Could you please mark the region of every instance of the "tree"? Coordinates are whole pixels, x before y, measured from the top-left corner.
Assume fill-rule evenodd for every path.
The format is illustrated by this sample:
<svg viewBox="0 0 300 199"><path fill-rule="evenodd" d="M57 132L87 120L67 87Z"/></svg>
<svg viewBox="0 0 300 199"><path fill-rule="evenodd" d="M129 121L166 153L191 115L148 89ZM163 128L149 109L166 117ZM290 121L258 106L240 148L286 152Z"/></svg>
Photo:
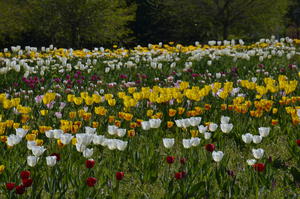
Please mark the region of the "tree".
<svg viewBox="0 0 300 199"><path fill-rule="evenodd" d="M31 31L36 38L48 38L48 42L64 47L72 47L76 48L99 45L108 44L126 39L132 31L126 26L129 22L134 20L135 15L134 13L135 9L134 5L127 6L126 1L122 0L42 0L29 0L29 5L31 8L28 15L28 21L30 21Z"/></svg>

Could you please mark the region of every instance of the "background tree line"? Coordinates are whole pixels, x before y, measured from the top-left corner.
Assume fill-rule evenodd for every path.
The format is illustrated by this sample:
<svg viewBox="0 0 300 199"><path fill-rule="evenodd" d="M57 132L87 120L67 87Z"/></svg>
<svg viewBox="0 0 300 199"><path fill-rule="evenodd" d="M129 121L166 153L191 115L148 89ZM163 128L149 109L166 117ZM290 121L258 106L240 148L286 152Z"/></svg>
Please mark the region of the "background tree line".
<svg viewBox="0 0 300 199"><path fill-rule="evenodd" d="M144 45L150 43L173 41L189 44L198 41L204 42L211 39L222 39L241 38L250 40L270 36L270 35L300 37L300 0L182 0L67 0L0 0L0 48L15 45L45 46L51 44L60 47L71 47L76 48L100 46L109 46L116 44L125 46Z"/></svg>

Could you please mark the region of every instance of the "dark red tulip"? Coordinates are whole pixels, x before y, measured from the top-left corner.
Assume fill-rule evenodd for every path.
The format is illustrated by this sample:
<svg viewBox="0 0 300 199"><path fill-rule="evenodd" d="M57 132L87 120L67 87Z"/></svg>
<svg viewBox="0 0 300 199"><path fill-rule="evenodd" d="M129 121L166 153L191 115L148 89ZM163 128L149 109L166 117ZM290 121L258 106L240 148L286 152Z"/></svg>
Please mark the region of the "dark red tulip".
<svg viewBox="0 0 300 199"><path fill-rule="evenodd" d="M180 179L184 178L186 176L186 172L182 171L184 172L176 172L175 174L175 178L179 180Z"/></svg>
<svg viewBox="0 0 300 199"><path fill-rule="evenodd" d="M262 163L257 163L253 165L253 167L256 171L261 172L265 170L265 165Z"/></svg>
<svg viewBox="0 0 300 199"><path fill-rule="evenodd" d="M32 184L33 180L29 178L27 179L22 179L22 183L24 187L30 187Z"/></svg>
<svg viewBox="0 0 300 199"><path fill-rule="evenodd" d="M86 181L86 184L90 187L96 186L95 185L97 181L97 179L93 177L88 177Z"/></svg>
<svg viewBox="0 0 300 199"><path fill-rule="evenodd" d="M215 149L215 145L213 144L207 144L205 147L206 150L210 152L213 152Z"/></svg>
<svg viewBox="0 0 300 199"><path fill-rule="evenodd" d="M21 171L20 175L21 179L28 179L30 176L30 171Z"/></svg>
<svg viewBox="0 0 300 199"><path fill-rule="evenodd" d="M175 157L173 156L167 156L166 161L168 161L166 162L170 164L174 163L175 159Z"/></svg>
<svg viewBox="0 0 300 199"><path fill-rule="evenodd" d="M185 164L187 160L186 158L181 158L180 161L181 164Z"/></svg>
<svg viewBox="0 0 300 199"><path fill-rule="evenodd" d="M20 194L20 195L24 193L25 191L25 187L22 185L18 185L20 186L16 186L16 194Z"/></svg>
<svg viewBox="0 0 300 199"><path fill-rule="evenodd" d="M297 141L296 139L296 143L299 147L300 145L300 139L298 139Z"/></svg>
<svg viewBox="0 0 300 199"><path fill-rule="evenodd" d="M93 168L95 164L95 161L92 159L88 159L87 161L86 159L85 166L86 164L86 168Z"/></svg>
<svg viewBox="0 0 300 199"><path fill-rule="evenodd" d="M6 186L7 190L13 190L15 186L15 183L9 182L11 183L6 183Z"/></svg>
<svg viewBox="0 0 300 199"><path fill-rule="evenodd" d="M116 179L118 180L122 180L124 176L124 172L116 172Z"/></svg>

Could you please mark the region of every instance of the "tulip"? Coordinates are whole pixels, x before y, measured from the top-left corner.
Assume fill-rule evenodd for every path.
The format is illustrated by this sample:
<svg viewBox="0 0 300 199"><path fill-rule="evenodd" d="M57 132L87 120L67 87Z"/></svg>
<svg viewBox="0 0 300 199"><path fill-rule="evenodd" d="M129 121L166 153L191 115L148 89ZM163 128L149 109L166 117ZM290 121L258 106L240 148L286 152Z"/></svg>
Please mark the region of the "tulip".
<svg viewBox="0 0 300 199"><path fill-rule="evenodd" d="M149 120L150 124L150 127L153 128L159 128L160 124L161 124L161 120L159 119L151 119Z"/></svg>
<svg viewBox="0 0 300 199"><path fill-rule="evenodd" d="M173 147L174 143L175 143L175 139L173 138L163 138L163 143L165 148L169 148Z"/></svg>
<svg viewBox="0 0 300 199"><path fill-rule="evenodd" d="M204 138L207 140L211 138L212 134L208 132L205 132L204 134Z"/></svg>
<svg viewBox="0 0 300 199"><path fill-rule="evenodd" d="M26 179L22 179L22 183L24 187L30 187L31 186L33 181L31 180L33 179L28 178Z"/></svg>
<svg viewBox="0 0 300 199"><path fill-rule="evenodd" d="M256 162L256 160L254 159L249 159L248 161L247 159L247 164L250 166L254 165Z"/></svg>
<svg viewBox="0 0 300 199"><path fill-rule="evenodd" d="M300 139L298 139L297 141L296 139L296 143L299 147L300 145Z"/></svg>
<svg viewBox="0 0 300 199"><path fill-rule="evenodd" d="M88 145L92 142L94 135L94 134L81 133L77 133L79 134L76 134L76 140L77 142L75 143L87 146Z"/></svg>
<svg viewBox="0 0 300 199"><path fill-rule="evenodd" d="M202 118L200 117L192 117L188 119L189 122L191 126L198 126L200 123Z"/></svg>
<svg viewBox="0 0 300 199"><path fill-rule="evenodd" d="M252 152L255 158L257 159L261 159L264 154L264 150L260 148L258 149L252 149Z"/></svg>
<svg viewBox="0 0 300 199"><path fill-rule="evenodd" d="M6 189L10 191L14 189L15 187L15 183L9 182L11 183L6 183Z"/></svg>
<svg viewBox="0 0 300 199"><path fill-rule="evenodd" d="M47 156L46 159L47 166L48 166L52 167L56 165L57 160L57 156Z"/></svg>
<svg viewBox="0 0 300 199"><path fill-rule="evenodd" d="M17 135L12 134L8 136L7 141L7 145L9 146L13 146L19 143L20 143L20 142L22 139L23 138Z"/></svg>
<svg viewBox="0 0 300 199"><path fill-rule="evenodd" d="M186 158L181 158L180 161L181 164L185 164L187 160Z"/></svg>
<svg viewBox="0 0 300 199"><path fill-rule="evenodd" d="M76 143L75 147L76 145L76 149L78 152L82 152L86 149L86 145L81 144L77 143Z"/></svg>
<svg viewBox="0 0 300 199"><path fill-rule="evenodd" d="M60 137L60 139L63 145L64 144L65 145L70 143L73 137L71 134L65 133L66 134L62 134Z"/></svg>
<svg viewBox="0 0 300 199"><path fill-rule="evenodd" d="M270 131L270 127L261 127L257 130L259 130L259 134L263 137L267 137L268 136Z"/></svg>
<svg viewBox="0 0 300 199"><path fill-rule="evenodd" d="M192 146L191 139L183 139L182 142L184 148L190 148Z"/></svg>
<svg viewBox="0 0 300 199"><path fill-rule="evenodd" d="M28 141L27 144L27 148L30 150L32 150L32 147L37 146L35 141Z"/></svg>
<svg viewBox="0 0 300 199"><path fill-rule="evenodd" d="M59 129L55 129L54 131L53 129L53 137L56 139L60 139L61 135L65 134L64 133L63 131Z"/></svg>
<svg viewBox="0 0 300 199"><path fill-rule="evenodd" d="M43 147L45 146L32 146L31 149L32 147L32 152L34 156L40 156L47 150Z"/></svg>
<svg viewBox="0 0 300 199"><path fill-rule="evenodd" d="M109 125L108 128L108 132L110 135L114 135L118 133L117 132L118 127L114 125Z"/></svg>
<svg viewBox="0 0 300 199"><path fill-rule="evenodd" d="M49 131L45 131L45 133L46 137L50 138L54 138L54 130L47 130Z"/></svg>
<svg viewBox="0 0 300 199"><path fill-rule="evenodd" d="M92 156L93 154L93 149L90 149L86 148L83 152L83 156L86 158L88 158Z"/></svg>
<svg viewBox="0 0 300 199"><path fill-rule="evenodd" d="M253 139L253 135L249 133L245 134L242 135L242 140L247 144L251 143Z"/></svg>
<svg viewBox="0 0 300 199"><path fill-rule="evenodd" d="M95 186L96 182L97 184L97 179L93 177L88 177L86 181L87 186L91 187Z"/></svg>
<svg viewBox="0 0 300 199"><path fill-rule="evenodd" d="M213 144L206 144L205 149L210 152L213 152L215 149L215 145Z"/></svg>
<svg viewBox="0 0 300 199"><path fill-rule="evenodd" d="M16 131L16 135L17 135L22 138L27 134L28 130L24 130L23 128L17 128Z"/></svg>
<svg viewBox="0 0 300 199"><path fill-rule="evenodd" d="M212 154L213 160L217 162L220 162L222 159L224 155L225 154L221 151L213 151Z"/></svg>
<svg viewBox="0 0 300 199"><path fill-rule="evenodd" d="M170 164L174 163L175 159L175 157L173 156L167 156L166 161L168 161L166 162Z"/></svg>
<svg viewBox="0 0 300 199"><path fill-rule="evenodd" d="M28 171L24 170L26 171L21 171L20 174L21 179L25 179L29 178L31 174L30 171Z"/></svg>
<svg viewBox="0 0 300 199"><path fill-rule="evenodd" d="M27 159L27 163L30 167L34 167L37 163L38 159L38 157L34 156L28 156Z"/></svg>
<svg viewBox="0 0 300 199"><path fill-rule="evenodd" d="M95 161L92 159L88 159L87 161L86 159L85 166L86 164L86 168L93 168L95 164Z"/></svg>
<svg viewBox="0 0 300 199"><path fill-rule="evenodd" d="M207 130L207 126L200 125L199 127L198 125L198 131L201 133L205 133Z"/></svg>
<svg viewBox="0 0 300 199"><path fill-rule="evenodd" d="M22 185L18 185L20 186L16 186L16 194L19 194L20 195L24 193L25 191L25 187Z"/></svg>
<svg viewBox="0 0 300 199"><path fill-rule="evenodd" d="M217 130L216 129L218 128L218 125L214 123L210 123L208 129L209 127L209 131L213 132Z"/></svg>
<svg viewBox="0 0 300 199"><path fill-rule="evenodd" d="M85 133L90 134L95 134L96 130L96 128L92 128L87 126L85 128Z"/></svg>
<svg viewBox="0 0 300 199"><path fill-rule="evenodd" d="M175 177L178 181L179 180L185 177L186 176L186 172L182 171L184 172L177 172L175 173Z"/></svg>
<svg viewBox="0 0 300 199"><path fill-rule="evenodd" d="M265 170L265 165L262 163L257 163L252 165L253 167L256 171L261 172Z"/></svg>
<svg viewBox="0 0 300 199"><path fill-rule="evenodd" d="M126 129L120 129L122 128L118 129L117 128L117 133L118 137L124 137L124 136L126 133Z"/></svg>
<svg viewBox="0 0 300 199"><path fill-rule="evenodd" d="M122 180L124 176L124 172L116 172L116 179L120 181L121 180Z"/></svg>
<svg viewBox="0 0 300 199"><path fill-rule="evenodd" d="M257 144L261 142L262 140L262 136L256 135L254 136L253 137L253 143Z"/></svg>
<svg viewBox="0 0 300 199"><path fill-rule="evenodd" d="M221 116L221 124L228 124L230 119L230 117L225 116Z"/></svg>
<svg viewBox="0 0 300 199"><path fill-rule="evenodd" d="M128 142L129 141L125 141L117 140L115 141L116 145L116 148L121 151L124 151L126 149Z"/></svg>
<svg viewBox="0 0 300 199"><path fill-rule="evenodd" d="M98 145L102 145L103 141L104 141L105 137L101 135L100 136L96 135L94 135L93 140L93 142L92 140L93 144Z"/></svg>
<svg viewBox="0 0 300 199"><path fill-rule="evenodd" d="M194 145L194 147L199 145L201 140L200 138L196 137L195 138L191 138L191 143L193 147Z"/></svg>
<svg viewBox="0 0 300 199"><path fill-rule="evenodd" d="M233 124L223 124L223 122L220 126L223 133L229 133L232 129L233 128Z"/></svg>
<svg viewBox="0 0 300 199"><path fill-rule="evenodd" d="M149 130L151 128L150 123L149 121L142 121L141 124L143 130Z"/></svg>

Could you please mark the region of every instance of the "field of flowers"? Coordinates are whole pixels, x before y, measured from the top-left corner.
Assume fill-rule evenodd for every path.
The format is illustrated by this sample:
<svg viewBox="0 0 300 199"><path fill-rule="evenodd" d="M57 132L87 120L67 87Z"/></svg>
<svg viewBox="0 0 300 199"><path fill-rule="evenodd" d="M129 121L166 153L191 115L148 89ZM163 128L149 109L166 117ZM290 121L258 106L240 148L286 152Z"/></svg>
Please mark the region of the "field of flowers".
<svg viewBox="0 0 300 199"><path fill-rule="evenodd" d="M0 51L0 198L179 198L300 198L300 89L299 85L300 71L300 40L285 38L277 40L273 37L250 44L245 44L242 40L222 41L211 41L204 45L197 43L188 47L171 42L167 44L149 45L145 47L138 46L133 49L125 49L115 46L111 49L97 48L89 50L58 49L52 46L40 48L16 46Z"/></svg>

